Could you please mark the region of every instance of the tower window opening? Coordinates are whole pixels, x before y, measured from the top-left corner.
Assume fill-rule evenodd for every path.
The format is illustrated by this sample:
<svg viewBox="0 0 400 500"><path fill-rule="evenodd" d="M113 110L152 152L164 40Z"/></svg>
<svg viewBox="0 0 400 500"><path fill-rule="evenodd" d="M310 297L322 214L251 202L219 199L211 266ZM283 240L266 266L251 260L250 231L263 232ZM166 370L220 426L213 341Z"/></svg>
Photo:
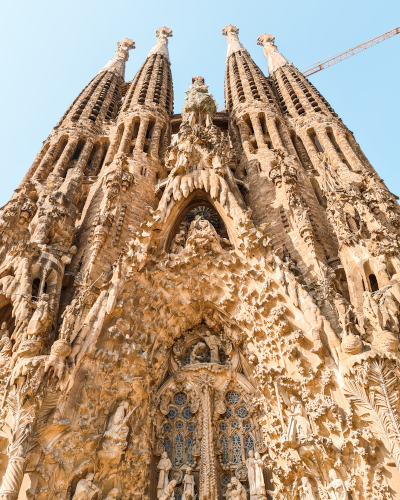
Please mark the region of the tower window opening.
<svg viewBox="0 0 400 500"><path fill-rule="evenodd" d="M375 275L374 274L370 274L368 278L369 278L370 288L371 288L371 292L375 292L379 290L379 287L377 279Z"/></svg>
<svg viewBox="0 0 400 500"><path fill-rule="evenodd" d="M313 132L310 134L313 141L315 145L318 152L324 152L324 149L320 143L320 142L317 137L315 133L316 132Z"/></svg>
<svg viewBox="0 0 400 500"><path fill-rule="evenodd" d="M80 139L76 147L73 155L71 159L72 161L77 160L78 160L83 148L85 144L85 140L84 139Z"/></svg>

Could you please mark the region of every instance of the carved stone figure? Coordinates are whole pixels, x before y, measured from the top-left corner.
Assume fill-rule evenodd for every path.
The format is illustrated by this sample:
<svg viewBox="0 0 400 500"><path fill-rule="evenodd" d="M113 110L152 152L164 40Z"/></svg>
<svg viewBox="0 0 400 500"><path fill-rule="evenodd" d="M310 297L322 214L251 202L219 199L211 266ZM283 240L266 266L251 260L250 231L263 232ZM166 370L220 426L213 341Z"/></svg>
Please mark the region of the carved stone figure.
<svg viewBox="0 0 400 500"><path fill-rule="evenodd" d="M210 350L211 358L210 362L213 363L218 363L220 362L219 355L219 347L221 343L217 336L213 335L210 331L207 330L205 334L204 339L206 343Z"/></svg>
<svg viewBox="0 0 400 500"><path fill-rule="evenodd" d="M195 479L192 473L192 469L190 467L186 469L186 471L185 475L183 479L184 489L183 493L186 500L194 500L195 498Z"/></svg>
<svg viewBox="0 0 400 500"><path fill-rule="evenodd" d="M186 233L184 230L180 230L176 235L171 245L170 253L174 254L178 254L184 249L186 241Z"/></svg>
<svg viewBox="0 0 400 500"><path fill-rule="evenodd" d="M301 480L301 484L299 487L300 496L301 500L315 500L315 499L310 481L307 477L303 477Z"/></svg>
<svg viewBox="0 0 400 500"><path fill-rule="evenodd" d="M327 490L331 500L348 500L348 493L345 485L343 481L338 477L337 473L333 468L329 472L329 477L331 480L327 487Z"/></svg>
<svg viewBox="0 0 400 500"><path fill-rule="evenodd" d="M311 427L304 408L302 404L296 397L292 396L290 400L291 405L288 413L289 417L287 432L285 437L290 443L294 443L298 438L304 438L312 432Z"/></svg>
<svg viewBox="0 0 400 500"><path fill-rule="evenodd" d="M250 499L256 499L260 497L265 497L266 493L265 489L265 485L263 473L263 463L261 459L260 454L257 452L254 454L253 450L249 450L248 457L245 462L246 463L248 478L250 489Z"/></svg>
<svg viewBox="0 0 400 500"><path fill-rule="evenodd" d="M172 467L172 464L166 452L163 452L160 460L156 468L160 471L159 476L157 488L157 497L161 499L165 493L165 489L168 488L168 482L169 484L168 476L169 472Z"/></svg>
<svg viewBox="0 0 400 500"><path fill-rule="evenodd" d="M231 499L234 500L246 500L247 498L246 492L242 484L236 477L232 477L231 482L232 488L232 492Z"/></svg>
<svg viewBox="0 0 400 500"><path fill-rule="evenodd" d="M202 342L198 342L200 343L195 344L191 353L190 360L191 364L194 364L202 361L202 356L204 351L206 347L206 344Z"/></svg>
<svg viewBox="0 0 400 500"><path fill-rule="evenodd" d="M166 486L160 491L159 490L158 496L159 500L173 500L174 498L174 490L177 484L176 480L171 480L173 481L168 482Z"/></svg>
<svg viewBox="0 0 400 500"><path fill-rule="evenodd" d="M190 226L186 242L185 252L188 253L196 251L203 253L207 251L212 251L218 253L222 253L222 248L220 244L220 238L212 224L208 221L200 216L197 216L192 222Z"/></svg>
<svg viewBox="0 0 400 500"><path fill-rule="evenodd" d="M116 500L117 497L119 492L118 488L112 488L108 493L105 499L106 500Z"/></svg>
<svg viewBox="0 0 400 500"><path fill-rule="evenodd" d="M49 294L42 294L37 303L30 301L30 306L35 309L34 313L29 323L27 331L27 339L32 340L38 339L44 335L47 331L51 323L52 311L49 302Z"/></svg>
<svg viewBox="0 0 400 500"><path fill-rule="evenodd" d="M71 500L91 500L95 494L99 491L99 488L93 483L94 475L95 474L91 473L84 478L79 481L76 487L74 495Z"/></svg>
<svg viewBox="0 0 400 500"><path fill-rule="evenodd" d="M6 365L10 360L12 352L12 343L10 339L10 333L7 327L7 323L3 322L1 325L0 336L0 368Z"/></svg>

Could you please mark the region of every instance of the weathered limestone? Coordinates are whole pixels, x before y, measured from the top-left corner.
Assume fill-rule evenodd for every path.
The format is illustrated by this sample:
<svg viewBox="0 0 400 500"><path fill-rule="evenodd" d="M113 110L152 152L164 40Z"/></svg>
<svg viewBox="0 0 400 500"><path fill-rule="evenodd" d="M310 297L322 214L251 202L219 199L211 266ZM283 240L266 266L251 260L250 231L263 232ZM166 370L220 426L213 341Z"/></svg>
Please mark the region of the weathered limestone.
<svg viewBox="0 0 400 500"><path fill-rule="evenodd" d="M165 26L156 31L157 41L131 83L124 83L125 66L133 41L122 39L114 56L81 93L47 139L29 171L0 216L0 426L0 500L140 500L264 500L268 498L312 500L388 500L400 496L399 359L400 307L400 207L373 169L353 137L323 97L300 72L279 53L271 35L260 35L270 74L267 79L238 39L239 29L230 24L223 29L228 45L225 86L226 110L220 113L203 77L193 77L181 114L173 116L173 93L168 44L172 31Z"/></svg>

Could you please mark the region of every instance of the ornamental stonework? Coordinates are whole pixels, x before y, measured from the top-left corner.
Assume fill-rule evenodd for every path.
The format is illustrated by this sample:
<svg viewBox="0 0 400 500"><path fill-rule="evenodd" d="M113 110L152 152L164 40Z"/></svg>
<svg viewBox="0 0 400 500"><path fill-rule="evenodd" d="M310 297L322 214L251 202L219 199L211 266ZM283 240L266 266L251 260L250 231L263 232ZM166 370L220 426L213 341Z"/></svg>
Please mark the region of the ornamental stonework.
<svg viewBox="0 0 400 500"><path fill-rule="evenodd" d="M396 200L370 164L352 134L318 90L278 50L273 35L262 34L256 42L263 47L269 70L267 78L239 41L239 29L230 24L223 29L228 45L225 80L225 109L220 112L202 76L192 78L181 114L173 114L173 90L168 45L172 31L164 26L157 31L157 41L133 80L125 83L125 65L135 44L129 37L120 41L114 57L99 71L58 122L18 188L0 215L0 500L388 500L397 498L400 485L399 331L400 325L400 209Z"/></svg>

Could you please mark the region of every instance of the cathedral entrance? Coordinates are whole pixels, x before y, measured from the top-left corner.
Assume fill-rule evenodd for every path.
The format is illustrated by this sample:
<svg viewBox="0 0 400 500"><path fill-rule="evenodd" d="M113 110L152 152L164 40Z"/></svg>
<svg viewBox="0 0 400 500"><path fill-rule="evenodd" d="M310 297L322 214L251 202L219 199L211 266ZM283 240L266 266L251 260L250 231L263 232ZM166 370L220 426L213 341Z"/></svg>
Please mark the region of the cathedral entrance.
<svg viewBox="0 0 400 500"><path fill-rule="evenodd" d="M175 500L193 500L197 498L228 498L235 479L239 480L243 488L241 495L249 498L249 481L246 460L253 457L262 445L261 433L255 409L251 401L254 395L254 388L243 372L244 359L239 350L221 332L213 331L204 324L182 334L171 347L168 362L168 376L157 394L157 409L154 421L154 447L153 488L151 500L162 499L166 496L166 489L174 487Z"/></svg>

